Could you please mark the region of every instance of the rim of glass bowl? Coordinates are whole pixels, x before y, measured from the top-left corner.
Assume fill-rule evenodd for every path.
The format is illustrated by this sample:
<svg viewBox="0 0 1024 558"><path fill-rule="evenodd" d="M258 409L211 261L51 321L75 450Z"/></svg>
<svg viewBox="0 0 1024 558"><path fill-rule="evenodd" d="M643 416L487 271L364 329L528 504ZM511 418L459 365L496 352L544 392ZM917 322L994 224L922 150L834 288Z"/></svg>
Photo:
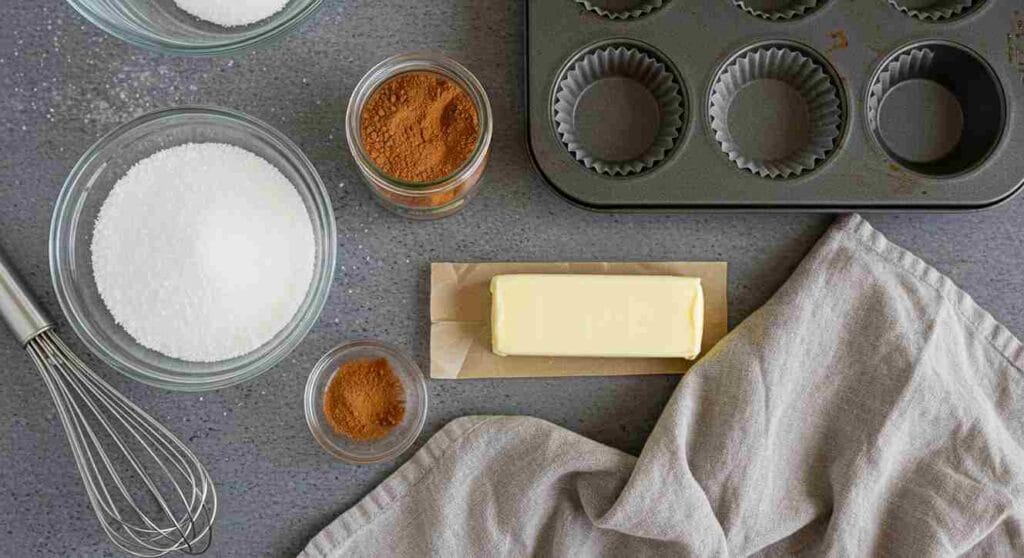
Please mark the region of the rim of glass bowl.
<svg viewBox="0 0 1024 558"><path fill-rule="evenodd" d="M313 437L322 448L335 457L345 462L356 465L366 465L380 463L392 460L400 456L412 446L422 432L425 422L429 401L425 378L421 369L408 354L396 346L376 340L365 339L342 343L329 351L318 361L309 374L303 396L303 406L307 425ZM419 413L414 417L409 417L412 426L403 442L386 452L368 457L354 455L332 443L329 436L325 435L321 420L320 403L314 392L319 381L326 373L332 373L345 354L360 349L365 349L385 355L397 361L401 369L407 371L413 376L418 395L422 400Z"/></svg>
<svg viewBox="0 0 1024 558"><path fill-rule="evenodd" d="M91 23L108 34L135 46L166 54L193 56L209 56L230 54L262 44L283 36L305 21L324 4L324 0L312 0L298 12L288 17L278 19L276 15L263 21L252 24L253 31L245 34L239 39L199 46L187 43L161 39L150 33L141 32L118 25L96 11L93 5L96 0L66 0L76 11Z"/></svg>
<svg viewBox="0 0 1024 558"><path fill-rule="evenodd" d="M313 165L296 144L268 124L237 111L211 106L184 106L150 112L116 128L102 137L88 149L75 165L64 184L55 206L50 227L49 254L51 278L60 307L74 332L92 352L114 369L133 379L152 386L178 391L195 392L215 390L248 381L271 369L290 354L303 340L318 320L329 295L337 258L336 225L329 195L321 178ZM247 359L260 350L238 358L245 359L232 366L207 373L191 372L186 374L133 365L125 360L94 333L101 330L89 316L89 310L74 291L72 246L78 227L91 225L79 222L85 199L92 185L83 175L94 159L104 153L111 143L132 130L161 120L195 115L226 119L243 127L281 150L305 179L294 187L306 190L316 208L309 208L315 236L321 239L317 261L321 264L314 274L305 300L296 315L301 317L278 343L260 357ZM213 367L219 363L201 363Z"/></svg>
<svg viewBox="0 0 1024 558"><path fill-rule="evenodd" d="M417 51L392 56L373 66L361 79L353 90L346 112L346 137L352 155L361 171L373 177L376 186L395 194L409 196L427 196L446 192L460 186L486 163L493 136L493 114L489 97L481 82L467 67L449 56L431 51ZM477 110L481 131L472 155L450 175L433 182L420 183L406 182L390 176L383 172L369 156L363 144L360 131L362 111L366 103L378 87L390 79L399 75L413 72L433 72L451 80L464 89L472 99Z"/></svg>

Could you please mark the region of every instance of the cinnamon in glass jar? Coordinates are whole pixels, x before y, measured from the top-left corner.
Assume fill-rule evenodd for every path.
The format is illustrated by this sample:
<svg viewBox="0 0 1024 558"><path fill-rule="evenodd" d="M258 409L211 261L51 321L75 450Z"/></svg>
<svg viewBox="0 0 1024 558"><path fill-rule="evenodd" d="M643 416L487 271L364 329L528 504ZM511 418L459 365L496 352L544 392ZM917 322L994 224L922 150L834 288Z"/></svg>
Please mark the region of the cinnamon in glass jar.
<svg viewBox="0 0 1024 558"><path fill-rule="evenodd" d="M473 101L465 90L446 77L430 72L410 72L393 77L378 87L364 106L361 121L361 131L363 144L370 158L383 173L402 182L420 184L437 182L452 175L467 162L475 150L480 136L479 118Z"/></svg>
<svg viewBox="0 0 1024 558"><path fill-rule="evenodd" d="M445 217L461 209L477 190L488 161L493 128L490 104L480 82L462 65L442 55L419 53L393 57L372 68L355 89L346 118L346 133L353 156L363 176L376 196L390 209L413 219L432 219Z"/></svg>

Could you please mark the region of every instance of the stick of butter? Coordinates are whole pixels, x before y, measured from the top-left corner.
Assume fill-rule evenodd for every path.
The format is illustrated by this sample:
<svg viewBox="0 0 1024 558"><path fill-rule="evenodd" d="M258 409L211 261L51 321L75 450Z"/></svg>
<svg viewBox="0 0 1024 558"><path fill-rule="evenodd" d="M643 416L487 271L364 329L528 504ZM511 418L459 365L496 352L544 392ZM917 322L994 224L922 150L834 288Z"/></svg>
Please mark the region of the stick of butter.
<svg viewBox="0 0 1024 558"><path fill-rule="evenodd" d="M499 356L548 356L642 358L678 358L695 359L701 351L704 317L704 297L700 279L674 276L612 275L524 275L496 275L491 282L492 304L492 351Z"/></svg>

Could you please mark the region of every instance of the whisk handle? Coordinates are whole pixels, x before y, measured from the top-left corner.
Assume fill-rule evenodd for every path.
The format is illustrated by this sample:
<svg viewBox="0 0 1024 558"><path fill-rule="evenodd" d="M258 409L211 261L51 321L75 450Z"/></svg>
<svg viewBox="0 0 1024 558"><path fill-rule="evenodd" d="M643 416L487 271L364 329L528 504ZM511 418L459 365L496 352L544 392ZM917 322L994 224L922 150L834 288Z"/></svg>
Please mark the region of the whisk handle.
<svg viewBox="0 0 1024 558"><path fill-rule="evenodd" d="M0 315L8 327L22 345L26 345L39 334L51 328L54 324L37 303L22 281L18 277L4 254L0 251Z"/></svg>

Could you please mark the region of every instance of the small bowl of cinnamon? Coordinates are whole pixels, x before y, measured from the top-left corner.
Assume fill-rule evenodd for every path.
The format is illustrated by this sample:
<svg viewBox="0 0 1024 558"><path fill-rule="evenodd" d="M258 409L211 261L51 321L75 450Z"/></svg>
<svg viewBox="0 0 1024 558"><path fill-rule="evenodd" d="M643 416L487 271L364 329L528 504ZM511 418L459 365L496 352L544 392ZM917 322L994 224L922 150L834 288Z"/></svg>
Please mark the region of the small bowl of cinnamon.
<svg viewBox="0 0 1024 558"><path fill-rule="evenodd" d="M415 441L421 432L426 418L427 396L423 374L414 361L398 348L376 341L363 340L344 344L328 352L315 366L307 382L304 397L304 406L307 423L313 436L322 447L343 461L354 464L371 464L392 460L407 450Z"/></svg>

